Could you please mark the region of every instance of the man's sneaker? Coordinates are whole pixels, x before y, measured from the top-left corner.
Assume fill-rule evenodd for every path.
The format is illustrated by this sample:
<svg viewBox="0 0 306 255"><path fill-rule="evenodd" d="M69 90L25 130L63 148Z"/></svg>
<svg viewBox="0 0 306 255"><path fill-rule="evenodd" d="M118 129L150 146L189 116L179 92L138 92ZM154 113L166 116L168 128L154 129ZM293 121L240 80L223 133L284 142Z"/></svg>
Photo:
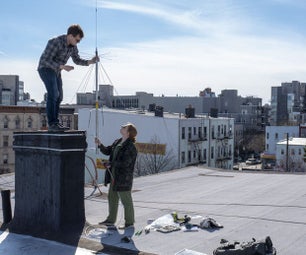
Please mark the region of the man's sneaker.
<svg viewBox="0 0 306 255"><path fill-rule="evenodd" d="M110 226L114 226L114 223L107 220L104 220L104 221L97 223L100 225Z"/></svg>
<svg viewBox="0 0 306 255"><path fill-rule="evenodd" d="M61 128L66 129L64 130L69 130L70 128L63 125L64 124L58 123L57 125Z"/></svg>
<svg viewBox="0 0 306 255"><path fill-rule="evenodd" d="M56 132L68 130L66 128L60 127L60 126L57 122L56 124L52 124L48 127L48 131L52 132Z"/></svg>

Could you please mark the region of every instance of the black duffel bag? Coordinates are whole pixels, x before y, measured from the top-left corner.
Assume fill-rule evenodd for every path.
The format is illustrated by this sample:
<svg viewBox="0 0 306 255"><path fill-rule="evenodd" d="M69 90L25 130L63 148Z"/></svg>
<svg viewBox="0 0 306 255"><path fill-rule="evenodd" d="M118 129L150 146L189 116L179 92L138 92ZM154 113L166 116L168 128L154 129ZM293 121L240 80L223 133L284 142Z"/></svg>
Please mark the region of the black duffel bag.
<svg viewBox="0 0 306 255"><path fill-rule="evenodd" d="M248 242L237 242L237 241L232 243L227 241L227 240L222 239L220 243L221 243L221 246L214 250L213 255L276 255L276 250L273 246L271 239L268 235L264 240L256 241L253 237L253 240Z"/></svg>

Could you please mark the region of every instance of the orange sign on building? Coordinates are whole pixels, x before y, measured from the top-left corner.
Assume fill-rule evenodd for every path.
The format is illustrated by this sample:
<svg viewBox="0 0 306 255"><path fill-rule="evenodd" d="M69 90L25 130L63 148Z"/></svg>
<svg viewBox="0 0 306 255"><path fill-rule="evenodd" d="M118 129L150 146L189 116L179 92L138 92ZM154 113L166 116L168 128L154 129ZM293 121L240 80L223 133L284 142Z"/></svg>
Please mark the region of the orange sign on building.
<svg viewBox="0 0 306 255"><path fill-rule="evenodd" d="M135 145L139 153L150 154L154 154L165 155L166 151L166 144L161 144L143 143L136 143Z"/></svg>

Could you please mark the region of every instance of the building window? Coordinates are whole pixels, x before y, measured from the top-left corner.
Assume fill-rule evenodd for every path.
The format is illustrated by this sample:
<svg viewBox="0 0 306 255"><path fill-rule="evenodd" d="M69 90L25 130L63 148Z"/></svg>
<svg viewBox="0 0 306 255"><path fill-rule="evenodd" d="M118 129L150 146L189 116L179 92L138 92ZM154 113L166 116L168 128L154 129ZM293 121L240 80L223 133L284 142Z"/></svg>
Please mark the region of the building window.
<svg viewBox="0 0 306 255"><path fill-rule="evenodd" d="M207 137L207 127L204 127L204 137Z"/></svg>
<svg viewBox="0 0 306 255"><path fill-rule="evenodd" d="M188 161L190 164L191 160L191 151L189 149L188 154Z"/></svg>
<svg viewBox="0 0 306 255"><path fill-rule="evenodd" d="M207 158L207 150L205 148L203 151L203 159L206 160Z"/></svg>
<svg viewBox="0 0 306 255"><path fill-rule="evenodd" d="M267 133L267 139L269 139L269 133Z"/></svg>
<svg viewBox="0 0 306 255"><path fill-rule="evenodd" d="M295 155L295 149L292 148L291 151L291 155Z"/></svg>
<svg viewBox="0 0 306 255"><path fill-rule="evenodd" d="M42 127L47 127L47 121L46 116L43 116L42 119Z"/></svg>
<svg viewBox="0 0 306 255"><path fill-rule="evenodd" d="M8 147L9 143L9 136L3 136L3 147Z"/></svg>
<svg viewBox="0 0 306 255"><path fill-rule="evenodd" d="M20 129L20 118L17 116L15 120L15 127L16 129Z"/></svg>
<svg viewBox="0 0 306 255"><path fill-rule="evenodd" d="M211 150L211 159L215 158L214 157L214 147L212 145Z"/></svg>
<svg viewBox="0 0 306 255"><path fill-rule="evenodd" d="M196 150L194 150L193 153L193 158L196 158Z"/></svg>
<svg viewBox="0 0 306 255"><path fill-rule="evenodd" d="M8 164L8 154L3 154L3 164Z"/></svg>
<svg viewBox="0 0 306 255"><path fill-rule="evenodd" d="M275 133L275 139L278 139L278 133Z"/></svg>
<svg viewBox="0 0 306 255"><path fill-rule="evenodd" d="M200 127L198 127L198 136L201 140L202 136L202 128Z"/></svg>
<svg viewBox="0 0 306 255"><path fill-rule="evenodd" d="M198 161L201 161L201 150L199 148L198 153Z"/></svg>
<svg viewBox="0 0 306 255"><path fill-rule="evenodd" d="M281 155L284 155L284 149L281 149Z"/></svg>
<svg viewBox="0 0 306 255"><path fill-rule="evenodd" d="M5 116L3 120L4 125L4 129L7 129L9 125L9 120L7 116Z"/></svg>
<svg viewBox="0 0 306 255"><path fill-rule="evenodd" d="M184 141L185 137L185 127L182 127L181 139L183 139Z"/></svg>
<svg viewBox="0 0 306 255"><path fill-rule="evenodd" d="M269 144L266 145L266 150L269 151Z"/></svg>
<svg viewBox="0 0 306 255"><path fill-rule="evenodd" d="M68 116L66 122L66 127L69 127L70 129L71 125L71 120L70 116Z"/></svg>
<svg viewBox="0 0 306 255"><path fill-rule="evenodd" d="M29 117L27 121L27 128L32 128L33 124L33 121L31 117Z"/></svg>
<svg viewBox="0 0 306 255"><path fill-rule="evenodd" d="M194 135L196 135L196 127L193 128Z"/></svg>
<svg viewBox="0 0 306 255"><path fill-rule="evenodd" d="M185 151L181 152L181 163L184 164L185 162Z"/></svg>
<svg viewBox="0 0 306 255"><path fill-rule="evenodd" d="M188 127L188 139L191 139L192 133L192 128L190 127Z"/></svg>
<svg viewBox="0 0 306 255"><path fill-rule="evenodd" d="M299 155L303 154L302 153L301 148L299 148L298 152L299 150Z"/></svg>

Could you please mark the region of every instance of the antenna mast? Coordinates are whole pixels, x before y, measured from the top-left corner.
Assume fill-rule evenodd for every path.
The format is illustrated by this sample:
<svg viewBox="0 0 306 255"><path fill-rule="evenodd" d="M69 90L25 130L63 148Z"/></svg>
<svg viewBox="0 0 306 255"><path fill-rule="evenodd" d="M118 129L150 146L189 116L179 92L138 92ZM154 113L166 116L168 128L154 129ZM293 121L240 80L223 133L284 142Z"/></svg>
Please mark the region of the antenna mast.
<svg viewBox="0 0 306 255"><path fill-rule="evenodd" d="M95 90L96 88L95 102L96 114L95 118L96 122L95 125L96 123L95 137L99 137L99 131L98 110L99 106L98 99L99 99L98 94L98 60L97 62L98 57L97 40L97 24L98 26L97 17L97 0L96 1L96 47L95 54L96 58L95 69L95 81L96 85ZM96 147L96 155L98 152L98 147Z"/></svg>

